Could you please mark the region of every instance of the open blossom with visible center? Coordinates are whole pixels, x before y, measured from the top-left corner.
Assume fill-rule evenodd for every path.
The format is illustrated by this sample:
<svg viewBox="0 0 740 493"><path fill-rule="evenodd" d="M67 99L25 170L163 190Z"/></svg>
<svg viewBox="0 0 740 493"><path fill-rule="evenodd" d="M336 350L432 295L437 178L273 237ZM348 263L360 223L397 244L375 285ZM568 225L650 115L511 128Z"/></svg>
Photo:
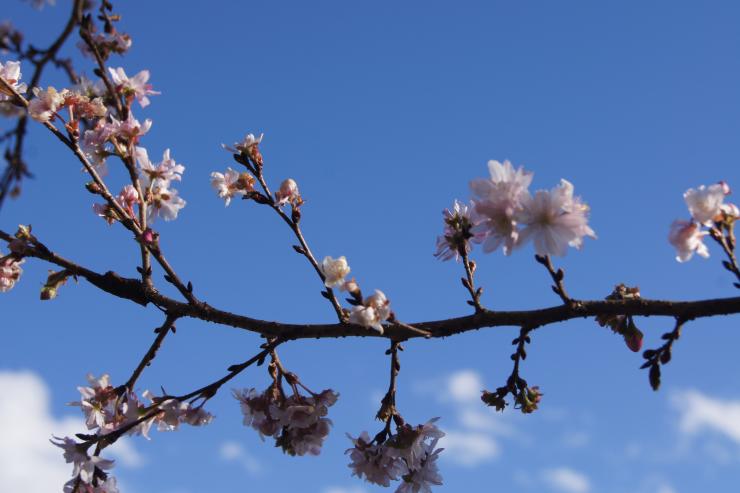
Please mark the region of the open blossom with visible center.
<svg viewBox="0 0 740 493"><path fill-rule="evenodd" d="M155 182L148 197L150 204L148 211L148 221L153 222L156 217L160 217L167 221L176 219L180 210L186 205L186 201L178 196L178 192L176 189L168 188L168 184L160 182Z"/></svg>
<svg viewBox="0 0 740 493"><path fill-rule="evenodd" d="M35 98L30 101L28 107L29 115L35 120L43 123L51 120L59 109L64 103L65 97L63 92L58 92L55 88L50 86L44 91L37 87L32 88Z"/></svg>
<svg viewBox="0 0 740 493"><path fill-rule="evenodd" d="M135 98L143 108L149 105L150 101L147 96L150 95L158 95L162 93L152 90L152 85L148 83L150 75L149 70L143 70L134 76L129 78L122 67L116 69L108 68L112 80L115 85L116 91L122 94L127 98Z"/></svg>
<svg viewBox="0 0 740 493"><path fill-rule="evenodd" d="M502 163L493 160L488 163L491 179L475 179L469 185L474 196L473 202L476 215L477 213L476 226L471 229L475 236L475 241L483 243L484 252L489 253L501 247L506 255L510 254L517 244L519 232L517 226L517 215L521 210L523 198L529 194L527 190L533 178L533 173L525 171L522 166L515 170L509 161Z"/></svg>
<svg viewBox="0 0 740 493"><path fill-rule="evenodd" d="M566 180L561 180L561 184L549 191L538 190L533 198L530 194L523 195L522 204L522 209L516 216L524 227L519 236L518 243L522 244L531 239L534 243L535 249L538 255L551 255L564 256L569 245L580 249L585 235L595 239L595 233L588 225L588 207L577 198L573 198L573 186Z"/></svg>
<svg viewBox="0 0 740 493"><path fill-rule="evenodd" d="M15 91L21 94L25 93L27 89L27 85L24 83L20 83L21 73L20 66L20 62L16 61L9 61L4 64L0 62L0 78L4 79ZM1 85L0 87L0 101L10 100L13 95L5 90Z"/></svg>
<svg viewBox="0 0 740 493"><path fill-rule="evenodd" d="M475 236L471 231L475 221L473 217L474 209L463 204L455 199L452 210L446 208L443 212L444 220L444 231L443 235L437 238L437 250L434 255L439 259L445 261L454 258L459 261L461 248L467 253L470 253L472 246L469 240Z"/></svg>
<svg viewBox="0 0 740 493"><path fill-rule="evenodd" d="M254 190L255 179L249 173L240 173L228 167L225 173L215 172L211 172L211 185L216 191L219 197L225 200L225 206L229 205L232 198L236 195L246 195L246 193Z"/></svg>
<svg viewBox="0 0 740 493"><path fill-rule="evenodd" d="M690 260L694 253L705 258L709 257L709 252L707 247L703 242L703 238L709 234L707 231L701 231L700 225L692 221L677 220L672 223L669 234L669 242L673 245L677 252L676 261L683 262Z"/></svg>
<svg viewBox="0 0 740 493"><path fill-rule="evenodd" d="M116 396L115 390L110 383L110 378L108 374L104 374L98 379L91 374L87 374L87 379L90 385L89 387L81 386L77 388L81 395L81 400L77 402L72 402L68 405L80 406L86 418L86 426L91 430L97 428L110 430L115 427L112 424L114 420L115 411L113 406Z"/></svg>
<svg viewBox="0 0 740 493"><path fill-rule="evenodd" d="M115 117L111 116L111 122L109 125L110 136L114 136L128 140L130 143L135 144L139 141L140 137L147 133L151 127L152 123L151 119L146 119L143 124L134 118L132 112L129 112L127 119L122 121L117 120Z"/></svg>
<svg viewBox="0 0 740 493"><path fill-rule="evenodd" d="M296 181L290 178L288 178L281 183L279 190L275 192L276 199L279 206L289 203L293 205L301 205L302 199Z"/></svg>
<svg viewBox="0 0 740 493"><path fill-rule="evenodd" d="M696 189L690 188L684 194L684 199L693 218L698 222L706 226L711 226L714 221L721 219L721 214L724 209L732 215L732 205L723 204L724 199L731 191L726 182L720 182L707 187L702 185Z"/></svg>
<svg viewBox="0 0 740 493"><path fill-rule="evenodd" d="M22 270L20 266L24 261L24 259L19 259L12 255L10 255L3 257L1 252L0 254L0 292L6 292L13 288L15 284L19 279L22 273Z"/></svg>
<svg viewBox="0 0 740 493"><path fill-rule="evenodd" d="M350 272L350 268L344 255L336 259L329 256L326 256L322 261L319 268L325 277L325 287L332 288L338 286L342 286L344 283L344 279Z"/></svg>
<svg viewBox="0 0 740 493"><path fill-rule="evenodd" d="M147 150L142 147L135 147L135 155L141 170L141 181L143 186L147 188L156 181L168 184L172 181L181 181L181 176L185 169L183 165L178 164L170 156L170 149L164 150L162 161L154 165L149 159Z"/></svg>
<svg viewBox="0 0 740 493"><path fill-rule="evenodd" d="M244 153L249 154L249 150L253 147L259 145L264 137L264 133L261 133L258 138L253 133L248 133L242 141L234 143L233 146L228 146L222 143L222 147L233 154L237 154Z"/></svg>
<svg viewBox="0 0 740 493"><path fill-rule="evenodd" d="M382 291L376 289L374 294L364 300L362 305L354 306L350 315L350 322L370 328L372 328L382 334L384 331L382 323L388 319L391 315L390 302Z"/></svg>

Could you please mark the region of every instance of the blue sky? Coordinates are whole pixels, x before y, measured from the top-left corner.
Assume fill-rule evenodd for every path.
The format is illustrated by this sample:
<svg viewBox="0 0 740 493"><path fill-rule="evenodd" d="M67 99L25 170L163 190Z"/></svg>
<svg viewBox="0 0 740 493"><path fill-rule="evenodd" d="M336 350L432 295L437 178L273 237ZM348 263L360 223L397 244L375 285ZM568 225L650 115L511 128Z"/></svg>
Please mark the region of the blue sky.
<svg viewBox="0 0 740 493"><path fill-rule="evenodd" d="M460 265L436 261L432 255L443 208L468 197L468 181L486 175L488 159L509 160L536 173L531 189L550 188L566 177L592 209L591 224L599 238L556 262L566 270L566 285L574 298L601 299L619 282L639 286L646 298L685 299L734 296L731 279L719 266L720 252L711 245L711 257L678 264L666 239L670 222L688 215L681 195L687 188L722 180L740 188L740 6L735 2L375 2L208 2L133 2L117 5L134 43L128 56L109 60L131 74L148 68L158 96L135 116L155 121L143 144L155 158L167 147L186 168L179 193L189 202L176 222L158 224L164 251L182 277L193 282L197 295L215 305L261 318L293 322L332 322L333 310L318 294L321 286L309 265L292 251L290 231L268 211L238 200L226 209L209 186L209 173L234 165L219 145L240 140L246 132L264 132L265 172L273 186L288 176L296 179L306 200L302 226L317 257L345 255L363 289L384 289L400 319L411 322L467 314ZM522 491L641 493L731 492L740 478L740 398L737 318L720 318L689 323L665 371L662 391L651 392L639 356L627 351L621 339L590 320L578 320L537 330L522 373L546 392L540 413L495 413L477 402L478 390L500 386L510 371L512 328L485 330L444 340L409 342L403 355L398 404L408 422L423 422L436 415L450 436L441 460L445 492ZM365 493L381 490L348 475L345 434L380 430L373 418L388 375L385 342L350 339L294 342L280 351L284 363L314 389L333 388L342 394L330 415L335 425L320 457L289 458L242 426L237 403L225 392L208 403L217 418L210 427L128 441L119 453L116 474L130 492L196 493L220 490L325 493ZM30 460L39 465L29 482L70 474L57 450L45 443L49 433L68 433L76 413L64 404L75 399L87 373L109 373L116 384L125 380L149 344L160 313L105 296L85 283L67 285L53 303L37 301L48 265L28 261L22 281L1 299L4 341L0 348L1 428L16 440L0 440L0 479ZM25 183L23 195L0 211L0 228L8 231L25 222L52 250L94 268L134 276L138 252L122 228L110 227L93 214L78 163L41 128L32 128L27 157L36 178ZM184 319L139 383L144 388L187 391L222 376L226 367L253 354L259 338L241 331ZM520 309L556 305L546 274L528 246L510 257L474 251L487 308ZM6 1L0 17L11 19L36 45L47 45L63 25L70 1L37 12L21 1ZM656 347L670 320L639 319L648 347ZM265 388L269 381L259 368L240 375L233 386ZM71 44L66 49L89 76L92 69ZM109 183L123 184L123 170L112 170ZM63 85L62 75L49 73L48 84Z"/></svg>

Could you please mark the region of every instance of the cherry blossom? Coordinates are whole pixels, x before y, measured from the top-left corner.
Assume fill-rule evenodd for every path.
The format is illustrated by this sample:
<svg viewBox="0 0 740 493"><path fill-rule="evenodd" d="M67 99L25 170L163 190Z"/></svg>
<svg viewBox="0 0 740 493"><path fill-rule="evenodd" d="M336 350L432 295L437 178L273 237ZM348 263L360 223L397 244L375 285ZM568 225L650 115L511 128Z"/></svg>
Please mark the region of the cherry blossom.
<svg viewBox="0 0 740 493"><path fill-rule="evenodd" d="M115 388L111 385L109 374L104 374L98 379L93 374L88 374L87 379L90 385L86 387L82 386L77 388L81 395L81 400L69 403L69 405L81 407L86 419L85 421L87 428L91 430L97 428L111 430L115 428L113 423L116 412L113 406L116 397Z"/></svg>
<svg viewBox="0 0 740 493"><path fill-rule="evenodd" d="M139 141L140 137L147 133L151 127L152 123L151 119L146 119L143 124L136 120L130 111L126 120L120 121L111 115L111 122L109 125L109 131L111 136L114 136L128 140L131 144L135 144Z"/></svg>
<svg viewBox="0 0 740 493"><path fill-rule="evenodd" d="M148 199L151 205L148 209L148 219L151 223L157 216L167 221L176 219L180 210L186 205L186 201L178 196L178 190L169 188L167 183L161 182L155 182L149 194Z"/></svg>
<svg viewBox="0 0 740 493"><path fill-rule="evenodd" d="M155 182L168 184L172 181L181 181L181 176L185 169L183 165L178 164L170 156L170 149L164 150L162 161L155 165L149 159L147 150L142 147L135 147L135 155L141 171L141 181L143 186L147 188Z"/></svg>
<svg viewBox="0 0 740 493"><path fill-rule="evenodd" d="M112 133L112 128L102 119L97 122L93 129L85 131L81 145L82 150L96 168L98 173L104 176L107 172L105 161L109 153L105 146L109 139Z"/></svg>
<svg viewBox="0 0 740 493"><path fill-rule="evenodd" d="M0 62L0 78L4 79L15 91L21 94L25 93L27 89L27 85L24 83L20 83L21 73L20 66L20 62L16 61L9 61L4 64ZM14 94L8 92L2 87L0 87L0 101L10 100Z"/></svg>
<svg viewBox="0 0 740 493"><path fill-rule="evenodd" d="M228 146L222 143L222 147L233 154L239 154L244 153L248 155L250 150L251 149L260 144L264 136L263 132L257 138L253 133L248 133L245 137L241 142L234 143L233 146Z"/></svg>
<svg viewBox="0 0 740 493"><path fill-rule="evenodd" d="M390 486L390 481L398 480L405 469L401 460L395 457L388 456L385 445L374 445L367 432L363 431L357 439L352 438L349 434L347 435L353 443L354 447L347 450L345 453L349 454L351 462L349 466L352 470L352 475L362 478L371 483L387 487Z"/></svg>
<svg viewBox="0 0 740 493"><path fill-rule="evenodd" d="M296 181L290 178L288 178L282 182L279 189L275 194L277 201L277 205L281 206L289 203L293 205L298 206L303 203Z"/></svg>
<svg viewBox="0 0 740 493"><path fill-rule="evenodd" d="M396 492L417 493L422 492L429 493L432 485L442 485L442 480L435 462L443 449L436 449L437 441L445 435L434 424L436 418L416 427L404 424L398 427L396 434L390 435L384 442L381 435L374 440L370 440L369 435L365 431L356 439L348 435L354 446L346 451L351 461L349 465L353 474L371 483L389 487L391 481L402 480Z"/></svg>
<svg viewBox="0 0 740 493"><path fill-rule="evenodd" d="M522 201L522 208L517 217L524 227L518 240L520 245L532 238L537 255L551 255L565 256L568 246L580 248L584 235L595 239L595 233L588 225L588 207L577 198L573 198L573 186L566 180L561 180L561 184L549 191L538 190L533 198L529 193L524 195Z"/></svg>
<svg viewBox="0 0 740 493"><path fill-rule="evenodd" d="M336 259L329 256L326 256L322 261L319 267L325 278L325 286L330 288L344 285L344 279L350 272L350 268L344 255Z"/></svg>
<svg viewBox="0 0 740 493"><path fill-rule="evenodd" d="M288 455L319 455L322 445L330 430L331 421L325 417L328 413L328 408L336 402L338 394L328 388L319 394L304 396L297 393L286 398L282 395L282 391L273 385L260 395L253 389L234 390L233 395L240 403L245 425L256 429L261 437L270 436L276 438L276 445L281 447Z"/></svg>
<svg viewBox="0 0 740 493"><path fill-rule="evenodd" d="M114 461L97 456L90 456L83 452L78 443L69 437L61 438L53 437L58 441L51 440L51 443L58 447L62 448L64 457L67 463L73 463L73 480L69 483L80 481L85 484L94 487L98 487L106 483L105 476L107 476L104 471L113 468ZM117 491L115 490L92 490L95 491Z"/></svg>
<svg viewBox="0 0 740 493"><path fill-rule="evenodd" d="M475 241L482 242L484 252L490 253L502 246L504 254L509 255L517 244L519 234L516 217L521 211L523 198L528 195L527 190L533 178L533 173L525 171L522 166L515 170L509 160L502 163L493 160L488 163L491 179L476 179L469 184L474 197L473 202L475 211L477 215L476 226L471 230L475 235Z"/></svg>
<svg viewBox="0 0 740 493"><path fill-rule="evenodd" d="M707 247L703 242L703 238L709 234L707 231L701 231L700 225L692 221L677 220L672 223L669 234L669 242L673 245L677 252L676 260L679 262L685 262L691 259L694 253L705 258L709 258L709 252Z"/></svg>
<svg viewBox="0 0 740 493"><path fill-rule="evenodd" d="M3 256L0 252L0 292L4 293L12 289L22 274L22 270L20 266L25 260L14 255Z"/></svg>
<svg viewBox="0 0 740 493"><path fill-rule="evenodd" d="M724 197L731 192L729 186L724 182L720 182L707 187L702 185L696 189L690 188L684 194L684 198L690 213L694 219L699 223L706 226L711 226L714 221L720 218L723 207Z"/></svg>
<svg viewBox="0 0 740 493"><path fill-rule="evenodd" d="M107 113L107 107L104 105L101 97L90 97L82 93L65 89L61 93L64 97L64 105L70 109L71 120L82 118L89 119L104 117Z"/></svg>
<svg viewBox="0 0 740 493"><path fill-rule="evenodd" d="M443 235L437 238L437 250L434 255L439 259L445 261L454 258L459 261L461 248L468 254L472 250L472 246L469 240L475 237L471 230L475 223L474 214L474 209L456 200L455 200L452 210L446 208L443 212L444 220L444 230ZM480 233L478 236L483 237Z"/></svg>
<svg viewBox="0 0 740 493"><path fill-rule="evenodd" d="M135 98L143 108L149 105L150 101L147 96L150 95L158 95L162 93L152 90L152 85L147 83L150 76L149 70L143 70L134 76L129 78L122 67L116 69L108 68L113 82L116 86L116 91L124 95L125 98Z"/></svg>
<svg viewBox="0 0 740 493"><path fill-rule="evenodd" d="M219 197L225 200L225 206L229 205L232 198L236 195L245 195L249 192L254 190L254 185L255 181L254 177L247 173L240 173L228 167L225 173L215 172L211 173L211 185L216 191Z"/></svg>
<svg viewBox="0 0 740 493"><path fill-rule="evenodd" d="M364 300L362 305L354 306L350 315L350 322L370 328L372 328L382 334L384 331L382 323L388 319L391 315L390 302L382 291L376 289L374 294Z"/></svg>
<svg viewBox="0 0 740 493"><path fill-rule="evenodd" d="M442 485L442 479L436 462L439 455L444 449L435 449L437 442L437 438L430 443L423 446L423 451L424 455L418 466L402 476L403 481L395 493L431 493L431 485Z"/></svg>
<svg viewBox="0 0 740 493"><path fill-rule="evenodd" d="M35 120L43 123L52 120L56 113L64 103L65 97L63 93L58 92L55 88L50 86L44 91L37 87L32 88L35 98L30 101L28 107L29 115Z"/></svg>

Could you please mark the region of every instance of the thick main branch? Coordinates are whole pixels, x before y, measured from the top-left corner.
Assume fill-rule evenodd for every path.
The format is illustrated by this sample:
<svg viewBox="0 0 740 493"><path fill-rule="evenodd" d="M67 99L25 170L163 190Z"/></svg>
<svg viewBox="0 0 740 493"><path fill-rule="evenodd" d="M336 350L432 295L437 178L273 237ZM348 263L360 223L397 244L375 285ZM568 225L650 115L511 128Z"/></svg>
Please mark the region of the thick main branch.
<svg viewBox="0 0 740 493"><path fill-rule="evenodd" d="M173 317L189 317L251 331L267 336L285 339L356 337L382 337L399 340L423 337L418 331L413 331L403 324L389 324L382 335L364 327L351 324L291 324L257 319L215 308L204 302L183 303L168 297L155 290L145 290L140 280L122 277L113 272L101 274L81 266L54 253L40 243L29 246L24 255L41 259L66 269L112 295L144 305L152 303L165 310ZM535 329L539 327L577 318L594 317L598 315L665 316L687 320L740 313L740 297L689 301L675 301L640 299L580 301L572 305L560 305L542 309L511 311L498 311L484 310L473 315L434 321L417 322L410 325L428 332L431 338L446 337L473 330L505 326L528 327ZM0 230L0 239L9 242L14 238L10 235Z"/></svg>

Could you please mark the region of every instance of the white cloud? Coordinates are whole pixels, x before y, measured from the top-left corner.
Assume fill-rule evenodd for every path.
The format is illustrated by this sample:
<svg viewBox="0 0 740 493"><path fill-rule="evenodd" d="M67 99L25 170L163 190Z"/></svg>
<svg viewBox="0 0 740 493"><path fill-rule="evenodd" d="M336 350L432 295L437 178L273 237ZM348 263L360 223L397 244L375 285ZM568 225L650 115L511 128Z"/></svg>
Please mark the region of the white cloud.
<svg viewBox="0 0 740 493"><path fill-rule="evenodd" d="M473 432L449 431L445 430L446 435L440 439L439 446L445 449L444 453L440 457L466 467L473 467L485 462L489 462L497 457L500 451L497 443L489 435Z"/></svg>
<svg viewBox="0 0 740 493"><path fill-rule="evenodd" d="M462 426L469 430L488 432L497 435L510 437L516 435L516 431L512 425L505 421L505 414L498 412L494 412L492 408L486 407L481 402L481 405L461 407L458 411L458 420Z"/></svg>
<svg viewBox="0 0 740 493"><path fill-rule="evenodd" d="M366 490L360 487L352 486L354 487L344 487L332 486L326 488L322 490L322 493L366 493Z"/></svg>
<svg viewBox="0 0 740 493"><path fill-rule="evenodd" d="M49 441L52 435L61 436L72 436L76 433L87 431L80 417L71 417L55 418L50 411L50 394L47 384L37 375L29 371L0 371L0 395L4 396L0 401L0 471L0 491L22 491L26 493L43 493L51 491L60 491L63 484L71 478L72 466L64 462L61 449L53 446ZM119 465L129 466L142 465L143 459L130 444L116 444L111 447L111 456L118 459Z"/></svg>
<svg viewBox="0 0 740 493"><path fill-rule="evenodd" d="M239 443L231 441L227 441L222 443L219 450L219 454L222 459L228 462L235 462L245 469L250 475L259 475L263 470L263 465L253 456Z"/></svg>
<svg viewBox="0 0 740 493"><path fill-rule="evenodd" d="M714 431L740 444L740 400L730 400L714 399L695 390L688 390L674 394L672 401L675 407L680 413L679 428L683 433L691 435L708 430Z"/></svg>
<svg viewBox="0 0 740 493"><path fill-rule="evenodd" d="M479 402L482 390L485 388L481 377L479 373L473 370L460 370L448 376L446 380L446 387L447 395L455 401L460 403L475 402Z"/></svg>
<svg viewBox="0 0 740 493"><path fill-rule="evenodd" d="M588 493L590 490L590 481L585 475L572 469L563 467L547 469L542 472L542 479L553 489L567 493Z"/></svg>

